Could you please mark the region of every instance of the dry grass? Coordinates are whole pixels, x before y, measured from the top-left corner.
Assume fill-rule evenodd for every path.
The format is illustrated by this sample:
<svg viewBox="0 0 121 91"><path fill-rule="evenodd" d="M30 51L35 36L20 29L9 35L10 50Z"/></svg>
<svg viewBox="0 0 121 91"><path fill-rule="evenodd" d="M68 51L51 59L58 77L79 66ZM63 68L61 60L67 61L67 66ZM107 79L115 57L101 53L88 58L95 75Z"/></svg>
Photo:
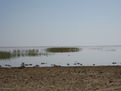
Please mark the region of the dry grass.
<svg viewBox="0 0 121 91"><path fill-rule="evenodd" d="M0 68L0 91L121 91L121 67L119 66L102 66L98 67L94 66L96 67L46 67L38 68L40 67L30 68Z"/></svg>

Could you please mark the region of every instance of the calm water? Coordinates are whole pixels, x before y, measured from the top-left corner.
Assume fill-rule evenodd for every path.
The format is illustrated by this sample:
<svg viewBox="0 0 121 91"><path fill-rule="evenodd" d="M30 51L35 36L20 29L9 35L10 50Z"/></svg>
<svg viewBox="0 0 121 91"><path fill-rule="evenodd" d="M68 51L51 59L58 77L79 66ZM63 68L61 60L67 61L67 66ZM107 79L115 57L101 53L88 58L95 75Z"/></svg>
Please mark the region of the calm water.
<svg viewBox="0 0 121 91"><path fill-rule="evenodd" d="M20 50L17 52L21 52L24 53L24 54L16 56L13 56L9 58L0 58L0 65L3 67L8 67L6 66L11 65L13 67L20 67L22 62L26 63L24 64L30 64L27 66L32 67L36 65L43 66L52 66L54 64L64 66L75 66L82 65L89 66L94 64L97 65L112 65L112 62L117 62L118 65L121 65L121 47L114 47L116 46L110 47L93 47L95 46L91 47L87 46L89 47L75 47L80 49L75 51L71 50L72 51L62 51L50 52L46 49L51 47L31 47L25 48L27 47L18 48L20 47L12 48L0 48L0 51L2 51L16 53L15 49L16 50ZM29 54L32 50L35 49L34 54ZM26 54L27 52L28 54ZM28 50L30 51L27 51Z"/></svg>

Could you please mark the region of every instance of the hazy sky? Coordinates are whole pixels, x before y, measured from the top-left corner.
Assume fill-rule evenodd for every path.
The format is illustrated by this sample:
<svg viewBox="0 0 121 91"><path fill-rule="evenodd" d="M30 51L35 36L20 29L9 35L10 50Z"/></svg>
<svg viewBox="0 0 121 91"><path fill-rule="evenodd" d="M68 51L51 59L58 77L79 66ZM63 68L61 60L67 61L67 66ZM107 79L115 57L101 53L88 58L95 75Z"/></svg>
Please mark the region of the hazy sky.
<svg viewBox="0 0 121 91"><path fill-rule="evenodd" d="M114 45L121 44L121 0L0 0L0 46L53 46L62 46L93 45Z"/></svg>

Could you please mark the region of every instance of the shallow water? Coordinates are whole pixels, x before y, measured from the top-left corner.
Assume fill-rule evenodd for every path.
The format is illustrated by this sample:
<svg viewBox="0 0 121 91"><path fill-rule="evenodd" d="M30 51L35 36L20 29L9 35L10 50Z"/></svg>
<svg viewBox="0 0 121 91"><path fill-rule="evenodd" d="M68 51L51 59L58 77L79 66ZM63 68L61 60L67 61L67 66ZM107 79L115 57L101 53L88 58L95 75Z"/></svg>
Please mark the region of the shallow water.
<svg viewBox="0 0 121 91"><path fill-rule="evenodd" d="M94 64L97 65L112 65L112 62L116 62L118 64L116 65L121 65L121 48L119 45L118 47L114 46L85 46L81 47L74 47L73 48L77 48L76 50L78 51L69 51L66 49L65 49L66 51L60 51L55 52L47 51L48 48L52 48L50 47L16 47L8 48L10 47L5 48L1 47L0 50L1 51L10 52L14 53L12 52L16 50L23 51L32 50L34 49L39 51L36 52L40 54L33 55L24 54L24 56L21 55L12 57L10 58L6 58L4 59L0 58L0 65L3 67L9 67L7 66L16 67L20 67L22 62L24 62L25 63L27 67L40 66L40 67L47 66L51 66L55 64L57 65L66 66L77 66L81 65L90 66ZM65 47L68 48L72 48L72 47ZM78 48L80 49L78 50L77 50Z"/></svg>

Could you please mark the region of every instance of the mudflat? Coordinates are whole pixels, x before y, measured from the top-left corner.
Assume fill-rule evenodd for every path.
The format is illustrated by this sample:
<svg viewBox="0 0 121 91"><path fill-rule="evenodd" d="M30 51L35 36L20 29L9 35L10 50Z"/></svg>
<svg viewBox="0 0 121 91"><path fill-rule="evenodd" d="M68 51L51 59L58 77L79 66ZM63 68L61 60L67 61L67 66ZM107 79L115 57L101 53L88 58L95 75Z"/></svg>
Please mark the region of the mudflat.
<svg viewBox="0 0 121 91"><path fill-rule="evenodd" d="M82 66L80 67L40 67L22 68L0 68L0 91L121 91L121 66Z"/></svg>

